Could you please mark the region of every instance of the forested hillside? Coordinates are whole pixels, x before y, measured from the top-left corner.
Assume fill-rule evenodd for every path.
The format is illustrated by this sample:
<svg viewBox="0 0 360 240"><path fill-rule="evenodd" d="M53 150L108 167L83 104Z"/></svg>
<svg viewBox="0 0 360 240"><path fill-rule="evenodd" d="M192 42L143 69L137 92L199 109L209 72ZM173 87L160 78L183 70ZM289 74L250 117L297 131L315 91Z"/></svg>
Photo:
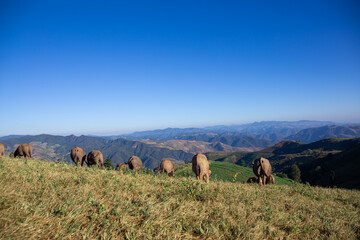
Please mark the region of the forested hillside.
<svg viewBox="0 0 360 240"><path fill-rule="evenodd" d="M301 178L303 182L324 186L338 186L350 188L360 188L360 184L357 175L360 170L360 158L359 151L360 138L354 139L326 139L307 144L302 143L290 140L284 141L271 147L255 152L245 152L245 151L229 153L223 152L211 152L206 154L209 160L228 162L250 167L253 160L262 157L268 158L273 166L273 170L277 172L284 172L290 175L291 165L296 164L301 171Z"/></svg>

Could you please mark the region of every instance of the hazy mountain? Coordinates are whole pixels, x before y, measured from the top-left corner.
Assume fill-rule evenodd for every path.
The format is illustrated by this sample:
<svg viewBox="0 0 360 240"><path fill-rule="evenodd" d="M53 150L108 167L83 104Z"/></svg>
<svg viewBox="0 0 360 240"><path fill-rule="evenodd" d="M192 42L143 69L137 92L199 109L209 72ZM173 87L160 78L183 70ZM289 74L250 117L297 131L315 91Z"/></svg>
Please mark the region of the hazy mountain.
<svg viewBox="0 0 360 240"><path fill-rule="evenodd" d="M305 129L300 131L294 135L288 137L288 139L299 141L306 143L317 141L321 139L328 138L353 138L360 137L360 124L353 124L351 125L336 126L334 125L330 126L326 126L314 128Z"/></svg>
<svg viewBox="0 0 360 240"><path fill-rule="evenodd" d="M205 129L215 130L215 129L219 132L232 132L243 133L248 134L255 137L259 139L265 139L277 141L281 140L300 131L300 130L309 128L330 125L334 125L335 123L327 121L318 121L302 120L300 121L264 121L251 123L247 124L227 126L218 126L207 128Z"/></svg>
<svg viewBox="0 0 360 240"><path fill-rule="evenodd" d="M186 152L195 154L196 153L200 153L216 151L224 151L228 152L245 151L255 151L260 150L259 148L247 147L235 147L219 142L213 142L213 143L201 141L183 140L176 140L158 141L146 139L144 140L137 140L156 147L158 147L167 148L173 150L182 150Z"/></svg>
<svg viewBox="0 0 360 240"><path fill-rule="evenodd" d="M160 129L147 131L136 132L129 134L119 136L135 140L140 139L163 140L167 140L176 139L177 136L185 134L190 134L203 133L209 131L204 128L168 128L164 129Z"/></svg>
<svg viewBox="0 0 360 240"><path fill-rule="evenodd" d="M99 150L104 154L104 159L109 158L113 159L113 164L122 163L128 160L130 156L135 155L139 156L143 161L144 165L149 168L154 168L158 166L163 158L168 158L172 159L176 162L181 163L192 158L193 154L185 152L181 150L172 150L164 148L155 147L141 142L123 139L109 140L97 137L93 137L83 136L77 137L73 135L64 137L60 136L44 135L30 136L22 137L2 140L2 142L6 148L6 154L8 154L15 149L18 144L29 143L33 146L33 155L35 158L55 160L60 160L63 158L68 162L72 162L69 154L71 149L76 146L82 147L87 153L93 150Z"/></svg>
<svg viewBox="0 0 360 240"><path fill-rule="evenodd" d="M0 140L3 140L13 138L17 138L27 136L29 135L10 135L1 137L0 136Z"/></svg>
<svg viewBox="0 0 360 240"><path fill-rule="evenodd" d="M334 125L335 123L327 121L313 121L304 120L300 121L269 121L257 122L246 124L225 126L223 125L200 128L170 128L147 131L135 132L130 134L122 135L122 137L135 140L140 139L163 140L180 139L185 140L189 140L188 137L194 135L209 134L222 135L231 133L233 134L250 136L259 139L264 139L274 141L279 141L304 129L330 125ZM112 139L117 136L111 136Z"/></svg>
<svg viewBox="0 0 360 240"><path fill-rule="evenodd" d="M270 146L276 142L270 140L264 139L258 139L252 136L244 135L237 133L227 132L225 133L206 133L186 134L180 135L174 138L176 139L196 141L200 141L212 143L222 143L233 147L250 148L264 148Z"/></svg>

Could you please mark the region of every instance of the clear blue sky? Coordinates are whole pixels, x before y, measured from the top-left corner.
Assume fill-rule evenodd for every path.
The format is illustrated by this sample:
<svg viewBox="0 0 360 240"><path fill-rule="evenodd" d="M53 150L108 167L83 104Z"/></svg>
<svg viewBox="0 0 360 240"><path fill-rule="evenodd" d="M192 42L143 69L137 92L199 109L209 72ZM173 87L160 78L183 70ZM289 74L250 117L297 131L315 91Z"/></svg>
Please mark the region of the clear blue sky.
<svg viewBox="0 0 360 240"><path fill-rule="evenodd" d="M21 1L14 0L0 2L0 135L17 134L114 134L142 130L171 127L194 127L221 124L232 124L268 120L325 120L358 122L360 118L360 2L355 0L297 1L74 1Z"/></svg>

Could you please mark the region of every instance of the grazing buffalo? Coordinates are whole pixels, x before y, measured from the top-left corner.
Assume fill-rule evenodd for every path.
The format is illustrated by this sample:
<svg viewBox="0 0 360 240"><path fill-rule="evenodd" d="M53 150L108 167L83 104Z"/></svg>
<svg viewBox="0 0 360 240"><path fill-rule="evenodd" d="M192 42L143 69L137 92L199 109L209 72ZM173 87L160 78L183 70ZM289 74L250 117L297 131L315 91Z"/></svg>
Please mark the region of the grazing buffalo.
<svg viewBox="0 0 360 240"><path fill-rule="evenodd" d="M144 168L143 167L143 165L141 159L139 157L132 155L134 156L131 156L127 163L124 164L128 164L129 168L130 169L135 171L136 172L140 169Z"/></svg>
<svg viewBox="0 0 360 240"><path fill-rule="evenodd" d="M170 174L170 176L174 176L174 172L175 172L173 163L171 162L173 161L167 160L162 160L162 162L161 162L159 171L163 173L166 173L168 177Z"/></svg>
<svg viewBox="0 0 360 240"><path fill-rule="evenodd" d="M5 156L5 148L3 144L1 142L0 144L0 156Z"/></svg>
<svg viewBox="0 0 360 240"><path fill-rule="evenodd" d="M118 170L128 170L128 166L124 163L122 164L118 163L120 164L117 164L115 169Z"/></svg>
<svg viewBox="0 0 360 240"><path fill-rule="evenodd" d="M14 155L15 158L19 156L21 157L22 156L26 158L32 158L32 150L33 150L31 145L27 143L26 143L19 145L13 155Z"/></svg>
<svg viewBox="0 0 360 240"><path fill-rule="evenodd" d="M196 175L197 179L200 180L204 179L207 182L209 182L209 178L211 174L211 170L209 170L209 163L205 155L199 153L199 154L194 155L194 156L192 159L192 169Z"/></svg>
<svg viewBox="0 0 360 240"><path fill-rule="evenodd" d="M103 154L98 150L93 150L88 154L87 159L87 165L89 166L96 165L98 164L100 169L101 168L104 169L103 156Z"/></svg>
<svg viewBox="0 0 360 240"><path fill-rule="evenodd" d="M272 167L268 159L260 157L260 159L258 159L252 162L253 167L253 171L257 178L258 176L259 180L259 184L262 185L264 184L265 185L267 181L267 178L269 178L272 172Z"/></svg>
<svg viewBox="0 0 360 240"><path fill-rule="evenodd" d="M72 159L75 164L76 165L80 164L82 167L86 159L86 154L84 150L82 148L78 147L75 147L71 149L71 154L70 154Z"/></svg>

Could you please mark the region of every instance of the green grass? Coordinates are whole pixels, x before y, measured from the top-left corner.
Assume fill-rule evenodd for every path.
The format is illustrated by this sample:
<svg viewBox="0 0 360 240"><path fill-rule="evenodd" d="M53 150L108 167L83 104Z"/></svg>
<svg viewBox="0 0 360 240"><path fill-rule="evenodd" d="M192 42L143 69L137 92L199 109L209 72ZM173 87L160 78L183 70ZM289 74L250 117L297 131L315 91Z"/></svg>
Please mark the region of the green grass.
<svg viewBox="0 0 360 240"><path fill-rule="evenodd" d="M263 157L268 158L274 155L275 154L270 153L256 152L252 152L241 151L237 152L210 152L206 153L208 160L213 161L217 161L231 163L237 164L241 165L242 161L245 165L249 166L253 160Z"/></svg>
<svg viewBox="0 0 360 240"><path fill-rule="evenodd" d="M0 239L360 239L360 192L356 190L332 189L320 188L302 184L257 186L257 184L247 184L218 181L203 182L192 177L169 177L147 173L136 174L126 171L100 170L96 168L83 168L63 163L46 162L34 159L27 160L21 159L1 158L0 163Z"/></svg>
<svg viewBox="0 0 360 240"><path fill-rule="evenodd" d="M210 162L210 169L212 172L210 179L212 181L219 181L236 182L245 183L250 177L254 177L253 169L244 167L234 164L223 162ZM192 164L186 164L178 167L175 173L175 176L190 177L196 177L192 170ZM275 176L276 184L289 185L293 184L292 180Z"/></svg>

